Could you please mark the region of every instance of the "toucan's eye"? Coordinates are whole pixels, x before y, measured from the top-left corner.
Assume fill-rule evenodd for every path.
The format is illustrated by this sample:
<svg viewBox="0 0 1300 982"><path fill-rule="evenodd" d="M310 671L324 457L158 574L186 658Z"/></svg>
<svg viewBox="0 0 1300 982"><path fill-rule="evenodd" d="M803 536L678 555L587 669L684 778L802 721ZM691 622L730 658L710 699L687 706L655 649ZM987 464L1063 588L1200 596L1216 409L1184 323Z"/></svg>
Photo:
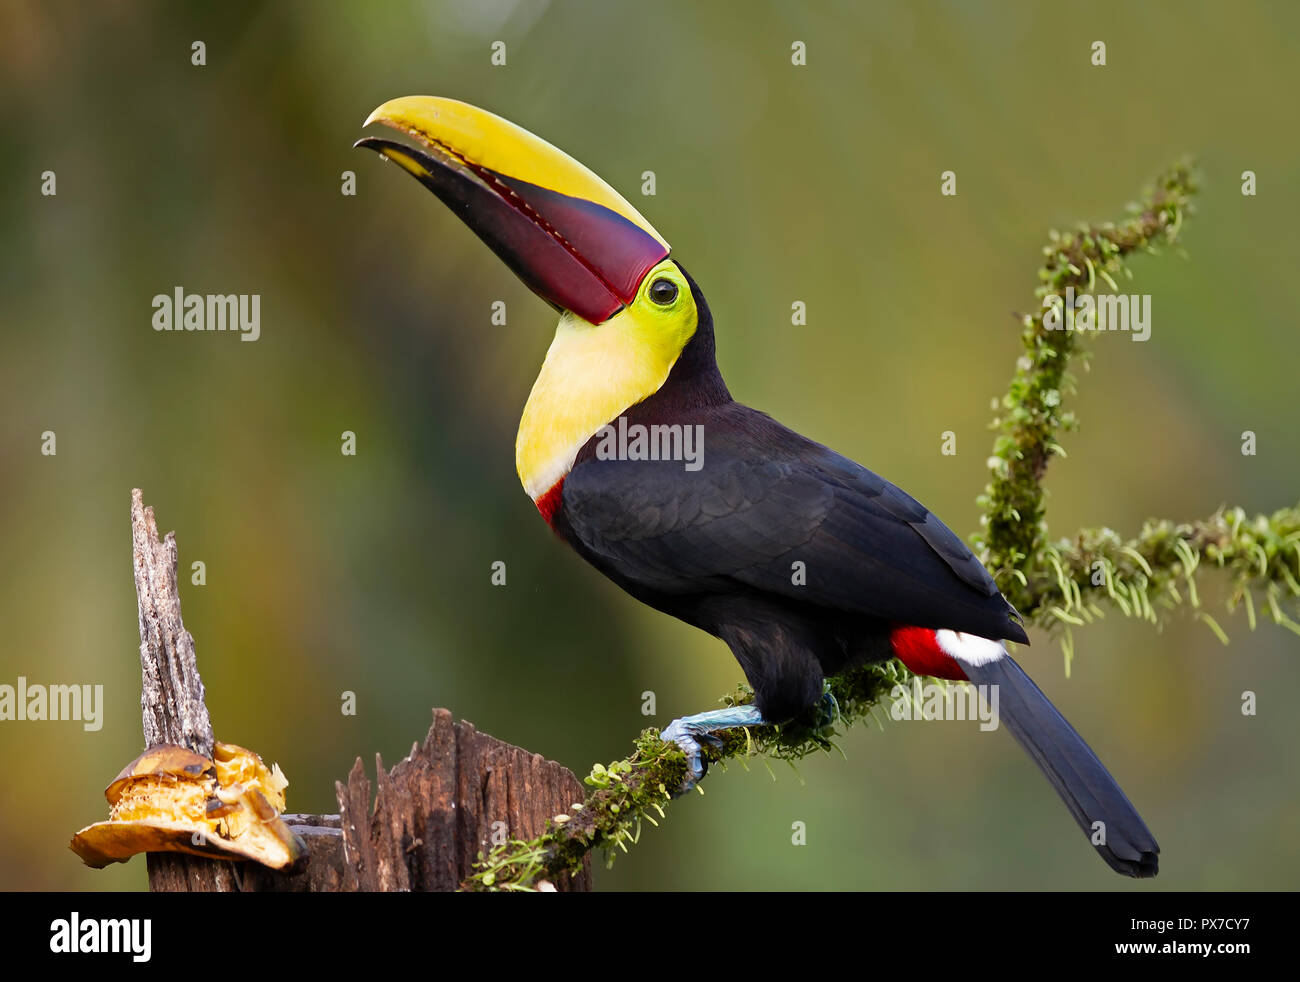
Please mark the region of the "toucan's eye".
<svg viewBox="0 0 1300 982"><path fill-rule="evenodd" d="M670 280L665 278L659 278L653 282L648 292L651 300L656 304L665 306L670 305L678 296L678 286Z"/></svg>

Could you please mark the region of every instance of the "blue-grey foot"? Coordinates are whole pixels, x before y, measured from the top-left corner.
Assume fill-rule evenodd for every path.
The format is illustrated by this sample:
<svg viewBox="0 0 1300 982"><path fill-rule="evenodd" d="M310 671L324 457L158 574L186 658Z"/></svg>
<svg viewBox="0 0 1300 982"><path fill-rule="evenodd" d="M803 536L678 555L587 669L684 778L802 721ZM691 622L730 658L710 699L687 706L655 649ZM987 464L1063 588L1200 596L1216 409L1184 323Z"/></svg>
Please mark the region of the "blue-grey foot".
<svg viewBox="0 0 1300 982"><path fill-rule="evenodd" d="M828 689L824 694L817 707L816 729L825 729L836 723L840 717L838 702Z"/></svg>
<svg viewBox="0 0 1300 982"><path fill-rule="evenodd" d="M687 764L687 773L682 785L674 792L674 797L690 792L704 776L707 766L701 755L701 742L717 747L722 741L713 732L741 726L769 725L754 705L744 705L706 712L675 720L661 731L661 737L668 742L675 742L685 753Z"/></svg>

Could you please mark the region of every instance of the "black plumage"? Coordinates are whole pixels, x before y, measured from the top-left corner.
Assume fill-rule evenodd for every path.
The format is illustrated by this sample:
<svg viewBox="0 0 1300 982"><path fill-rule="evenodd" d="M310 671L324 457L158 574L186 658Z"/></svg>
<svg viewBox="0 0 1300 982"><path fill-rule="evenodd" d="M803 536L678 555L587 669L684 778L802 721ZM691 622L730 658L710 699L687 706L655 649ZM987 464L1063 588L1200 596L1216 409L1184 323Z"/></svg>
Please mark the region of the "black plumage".
<svg viewBox="0 0 1300 982"><path fill-rule="evenodd" d="M915 499L869 470L732 399L716 366L711 313L695 282L689 278L699 316L697 328L662 388L624 413L628 424L702 426L704 453L701 469L688 472L679 461L599 459L595 437L581 450L566 480L553 526L582 556L634 596L726 641L743 667L765 717L779 721L800 713L820 697L823 678L858 662L892 657L888 634L897 624L952 629L991 638L1028 639L987 572L961 540ZM803 563L804 583L797 582L795 563Z"/></svg>

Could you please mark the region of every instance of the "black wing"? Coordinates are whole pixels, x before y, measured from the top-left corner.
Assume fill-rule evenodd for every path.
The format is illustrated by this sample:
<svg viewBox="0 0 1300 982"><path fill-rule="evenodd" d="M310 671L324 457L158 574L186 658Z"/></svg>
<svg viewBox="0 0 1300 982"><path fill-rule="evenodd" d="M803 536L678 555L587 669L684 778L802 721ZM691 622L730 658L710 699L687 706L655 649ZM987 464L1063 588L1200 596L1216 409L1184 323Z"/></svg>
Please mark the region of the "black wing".
<svg viewBox="0 0 1300 982"><path fill-rule="evenodd" d="M963 631L991 638L1028 640L990 576L962 541L915 499L862 466L783 427L764 414L734 403L687 414L674 422L703 425L704 451L701 469L688 472L682 462L582 459L569 475L563 489L563 516L577 542L613 571L640 587L666 594L757 591L891 622ZM803 562L806 582L797 584L794 563Z"/></svg>

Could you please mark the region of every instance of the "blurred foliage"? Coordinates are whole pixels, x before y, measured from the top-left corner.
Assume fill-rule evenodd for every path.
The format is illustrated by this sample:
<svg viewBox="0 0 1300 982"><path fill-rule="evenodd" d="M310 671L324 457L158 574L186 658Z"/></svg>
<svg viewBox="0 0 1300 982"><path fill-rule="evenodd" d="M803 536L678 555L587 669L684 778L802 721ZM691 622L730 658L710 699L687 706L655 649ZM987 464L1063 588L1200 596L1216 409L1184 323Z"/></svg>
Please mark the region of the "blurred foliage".
<svg viewBox="0 0 1300 982"><path fill-rule="evenodd" d="M426 731L433 704L579 770L622 751L632 733L706 707L740 672L721 644L634 603L554 541L517 484L510 447L554 319L438 202L351 146L367 113L386 98L415 92L456 96L497 111L560 145L631 197L654 169L659 193L638 204L705 289L716 317L720 363L735 395L892 478L962 531L977 523L971 492L986 480L988 408L1019 351L1015 313L1045 223L1106 214L1162 162L1194 150L1205 178L1187 263L1134 261L1155 319L1149 342L1107 336L1075 408L1085 423L1048 476L1054 527L1138 529L1149 515L1207 516L1229 501L1262 513L1296 502L1300 433L1294 425L1297 299L1286 287L1299 258L1300 138L1278 119L1278 93L1296 92L1298 9L1282 4L1097 3L1080 12L1036 4L753 4L520 2L224 5L6 0L0 4L0 322L6 342L0 398L0 555L11 572L0 595L0 680L104 683L107 722L95 733L72 723L0 723L0 760L15 792L1 803L0 887L143 888L143 862L99 873L80 867L65 839L103 811L102 787L140 750L138 639L129 555L128 490L138 485L180 542L182 567L203 560L207 585L181 587L218 734L282 763L291 810L334 811L333 782L373 750L393 761ZM955 722L848 734L838 755L808 758L795 778L732 768L597 882L602 889L1125 888L1074 836L1069 817L1010 740ZM1159 837L1165 863L1154 889L1292 888L1300 868L1300 767L1286 694L1300 691L1294 635L1265 625L1225 652L1190 616L1153 635L1146 625L1112 618L1081 635L1070 683L1045 645L1023 653L1025 665L1109 764ZM150 300L175 288L262 294L262 339L154 333ZM1242 691L1261 693L1259 716L1241 716ZM1244 169L1259 174L1259 197L1238 193ZM939 196L940 172L957 172L958 196ZM358 456L339 454L341 431L358 433ZM794 39L808 43L808 66L789 65ZM491 326L490 303L507 301L508 326ZM807 302L808 325L790 326L791 301ZM1089 45L1106 40L1108 65L1091 67ZM58 196L39 194L42 171L58 173ZM339 194L342 171L357 172L358 196ZM492 67L489 44L505 40L509 64ZM58 456L39 454L44 430L58 433ZM1240 455L1241 431L1257 433L1258 455ZM495 560L507 562L508 586L490 585ZM342 692L357 693L358 715L340 714ZM790 845L793 821L806 823L807 846ZM207 66L189 63L196 39L207 44ZM957 455L940 454L942 432L957 434Z"/></svg>

